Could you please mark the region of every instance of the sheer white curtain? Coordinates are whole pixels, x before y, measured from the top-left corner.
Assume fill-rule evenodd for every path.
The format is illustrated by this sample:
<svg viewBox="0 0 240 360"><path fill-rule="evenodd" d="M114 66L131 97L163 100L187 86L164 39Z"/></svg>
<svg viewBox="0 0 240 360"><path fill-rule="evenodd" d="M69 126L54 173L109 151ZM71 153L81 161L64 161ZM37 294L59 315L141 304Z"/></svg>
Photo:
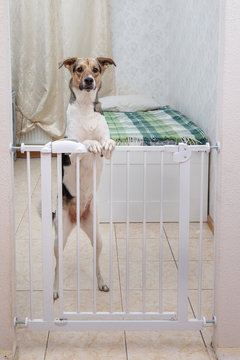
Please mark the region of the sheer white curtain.
<svg viewBox="0 0 240 360"><path fill-rule="evenodd" d="M39 0L32 1L26 0L11 0L11 35L13 88L16 94L17 135L28 132L38 126L54 139L60 138L64 135L66 124L65 115L69 94L68 83L69 75L64 69L57 70L57 63L67 57L77 56L81 57L112 56L111 49L110 28L108 10L108 0L47 0L43 1ZM109 70L105 75L101 96L115 93L115 83L113 70Z"/></svg>

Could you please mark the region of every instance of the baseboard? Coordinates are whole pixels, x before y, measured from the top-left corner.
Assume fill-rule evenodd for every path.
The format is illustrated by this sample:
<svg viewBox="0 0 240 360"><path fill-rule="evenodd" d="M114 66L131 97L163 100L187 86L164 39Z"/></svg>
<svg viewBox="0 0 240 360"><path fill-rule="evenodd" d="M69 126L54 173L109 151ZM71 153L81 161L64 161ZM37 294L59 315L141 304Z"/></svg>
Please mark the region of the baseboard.
<svg viewBox="0 0 240 360"><path fill-rule="evenodd" d="M209 215L208 214L207 221L208 225L213 234L214 234L214 222L211 216Z"/></svg>
<svg viewBox="0 0 240 360"><path fill-rule="evenodd" d="M22 153L21 151L16 151L16 158L24 158L25 160L26 156L26 152ZM33 158L40 158L40 152L30 152L30 157Z"/></svg>
<svg viewBox="0 0 240 360"><path fill-rule="evenodd" d="M218 360L235 360L240 359L240 348L217 348L216 351L216 355Z"/></svg>
<svg viewBox="0 0 240 360"><path fill-rule="evenodd" d="M41 153L38 151L34 152L33 150L31 153L30 151L30 157L33 158L39 158L41 157ZM22 153L20 152L22 151L16 151L16 158L21 158L25 159L26 157L26 152ZM52 154L52 157L56 157L56 154Z"/></svg>

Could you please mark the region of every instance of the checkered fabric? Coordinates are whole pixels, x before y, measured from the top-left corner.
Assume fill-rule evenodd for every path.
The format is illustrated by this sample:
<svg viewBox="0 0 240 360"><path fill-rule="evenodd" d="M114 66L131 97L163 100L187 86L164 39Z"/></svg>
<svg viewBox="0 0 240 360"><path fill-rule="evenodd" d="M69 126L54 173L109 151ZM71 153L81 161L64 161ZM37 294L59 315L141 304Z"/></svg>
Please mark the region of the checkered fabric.
<svg viewBox="0 0 240 360"><path fill-rule="evenodd" d="M165 106L153 111L128 113L104 112L104 114L110 130L110 135L117 145L143 145L150 146L157 145L176 144L183 142L189 145L197 145L206 144L207 138L203 131L186 116L181 113L181 112L174 110L168 106Z"/></svg>

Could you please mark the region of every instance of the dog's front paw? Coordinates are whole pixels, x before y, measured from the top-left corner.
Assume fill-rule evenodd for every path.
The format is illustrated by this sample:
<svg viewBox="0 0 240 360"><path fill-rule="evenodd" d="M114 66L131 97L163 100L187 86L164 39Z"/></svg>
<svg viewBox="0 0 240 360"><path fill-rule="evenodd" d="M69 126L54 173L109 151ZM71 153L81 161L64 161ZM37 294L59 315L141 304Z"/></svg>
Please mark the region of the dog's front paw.
<svg viewBox="0 0 240 360"><path fill-rule="evenodd" d="M109 287L106 285L101 275L101 273L98 273L97 276L98 287L100 291L107 292L109 291Z"/></svg>
<svg viewBox="0 0 240 360"><path fill-rule="evenodd" d="M102 146L101 145L98 141L94 140L86 140L85 142L84 140L84 145L86 146L88 151L95 154L100 154L102 150Z"/></svg>
<svg viewBox="0 0 240 360"><path fill-rule="evenodd" d="M115 141L111 139L108 139L104 141L102 145L102 151L104 156L108 159L109 159L112 151L114 150L115 146Z"/></svg>
<svg viewBox="0 0 240 360"><path fill-rule="evenodd" d="M115 146L115 141L111 139L108 139L104 141L102 145L102 149L106 151L112 152L114 150Z"/></svg>
<svg viewBox="0 0 240 360"><path fill-rule="evenodd" d="M99 290L105 292L109 292L109 287L105 284L100 286L99 285Z"/></svg>
<svg viewBox="0 0 240 360"><path fill-rule="evenodd" d="M58 291L54 291L53 293L53 297L54 303L59 297Z"/></svg>

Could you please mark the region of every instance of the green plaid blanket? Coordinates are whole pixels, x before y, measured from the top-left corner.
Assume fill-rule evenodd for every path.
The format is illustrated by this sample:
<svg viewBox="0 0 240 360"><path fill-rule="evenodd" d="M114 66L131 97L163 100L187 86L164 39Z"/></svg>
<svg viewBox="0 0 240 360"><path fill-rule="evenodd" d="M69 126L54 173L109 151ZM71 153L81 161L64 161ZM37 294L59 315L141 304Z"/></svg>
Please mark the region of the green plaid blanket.
<svg viewBox="0 0 240 360"><path fill-rule="evenodd" d="M195 145L206 144L207 140L206 136L202 130L188 118L180 112L172 109L168 106L165 106L153 111L128 113L104 112L104 114L110 130L110 135L117 145L148 145L146 146L157 145L176 144L183 142L189 145Z"/></svg>

